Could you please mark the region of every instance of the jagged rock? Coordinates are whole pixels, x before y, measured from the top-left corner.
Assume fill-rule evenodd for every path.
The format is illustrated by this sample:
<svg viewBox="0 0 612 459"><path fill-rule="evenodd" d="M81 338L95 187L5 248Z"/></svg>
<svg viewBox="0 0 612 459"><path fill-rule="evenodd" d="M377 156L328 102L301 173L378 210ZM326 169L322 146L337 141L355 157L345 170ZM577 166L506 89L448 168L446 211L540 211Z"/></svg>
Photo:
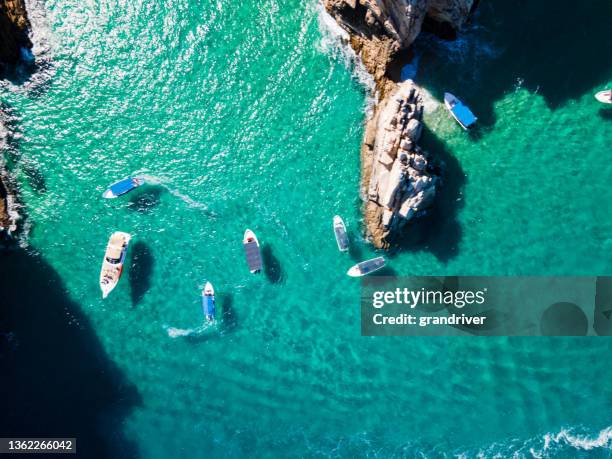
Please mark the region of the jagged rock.
<svg viewBox="0 0 612 459"><path fill-rule="evenodd" d="M384 75L389 63L397 52L410 46L419 34L425 22L432 31L443 30L443 35L448 36L460 29L477 3L477 0L324 0L325 8L351 36L351 44L361 56L366 67L380 85L379 89L384 90L385 82Z"/></svg>
<svg viewBox="0 0 612 459"><path fill-rule="evenodd" d="M17 221L19 217L15 210L15 201L14 197L5 184L6 176L0 176L0 233L10 235L17 230ZM0 239L4 239L1 236Z"/></svg>
<svg viewBox="0 0 612 459"><path fill-rule="evenodd" d="M0 0L0 64L13 65L19 61L22 56L23 50L28 50L33 47L28 35L28 31L30 26L26 11L24 0Z"/></svg>
<svg viewBox="0 0 612 459"><path fill-rule="evenodd" d="M348 32L351 45L375 81L379 101L366 125L361 152L362 172L362 194L366 200L364 212L367 234L376 247L387 248L389 235L399 229L433 202L439 178L429 175L430 168L426 153L419 148L418 141L422 132L423 106L417 86L411 81L400 82L401 67L409 62L411 45L423 27L450 38L459 30L477 4L479 0L324 0L324 6L337 23Z"/></svg>
<svg viewBox="0 0 612 459"><path fill-rule="evenodd" d="M5 168L5 160L4 156L8 138L8 130L5 126L3 121L4 117L2 112L0 112L0 249L4 246L6 242L13 233L17 231L17 223L20 218L20 214L16 211L18 207L14 189L8 173Z"/></svg>
<svg viewBox="0 0 612 459"><path fill-rule="evenodd" d="M405 130L405 135L414 142L418 142L419 139L422 132L422 123L418 119L412 118L407 124Z"/></svg>
<svg viewBox="0 0 612 459"><path fill-rule="evenodd" d="M427 172L428 161L425 154L416 144L421 135L422 123L417 118L420 114L420 100L416 86L413 81L409 80L398 85L395 90L380 107L374 122L374 129L377 134L372 149L368 193L369 200L366 206L366 222L368 232L376 246L384 247L390 233L403 227L405 223L431 205L435 196L438 179ZM405 110L412 105L411 110Z"/></svg>

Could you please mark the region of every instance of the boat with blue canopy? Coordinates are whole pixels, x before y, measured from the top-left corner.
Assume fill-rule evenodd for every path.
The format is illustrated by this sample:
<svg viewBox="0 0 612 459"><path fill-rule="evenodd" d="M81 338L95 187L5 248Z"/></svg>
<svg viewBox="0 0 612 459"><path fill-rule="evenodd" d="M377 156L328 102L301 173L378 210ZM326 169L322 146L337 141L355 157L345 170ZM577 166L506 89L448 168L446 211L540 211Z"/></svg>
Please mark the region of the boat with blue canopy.
<svg viewBox="0 0 612 459"><path fill-rule="evenodd" d="M210 282L206 282L205 286L202 292L202 307L203 311L206 321L210 323L214 321L216 309L215 310L215 305L214 288Z"/></svg>
<svg viewBox="0 0 612 459"><path fill-rule="evenodd" d="M446 107L450 112L457 122L461 125L463 129L467 130L477 122L477 118L471 111L462 101L452 94L448 92L444 94L444 103Z"/></svg>
<svg viewBox="0 0 612 459"><path fill-rule="evenodd" d="M116 198L131 191L145 183L144 177L138 176L131 176L114 183L103 193L103 197L108 199L112 198Z"/></svg>

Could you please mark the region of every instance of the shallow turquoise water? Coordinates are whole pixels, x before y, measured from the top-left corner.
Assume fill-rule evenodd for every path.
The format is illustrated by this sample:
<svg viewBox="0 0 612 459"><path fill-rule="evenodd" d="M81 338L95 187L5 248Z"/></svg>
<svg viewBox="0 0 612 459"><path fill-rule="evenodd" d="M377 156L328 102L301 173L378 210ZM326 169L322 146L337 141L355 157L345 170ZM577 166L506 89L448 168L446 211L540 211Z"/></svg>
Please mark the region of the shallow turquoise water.
<svg viewBox="0 0 612 459"><path fill-rule="evenodd" d="M58 272L68 295L78 304L110 357L142 397L118 427L110 413L99 421L101 428L118 429L135 442L142 458L191 457L197 450L213 457L232 456L385 457L485 451L485 455L538 452L609 457L611 401L607 339L376 339L359 337L359 286L343 274L353 262L374 252L360 237L359 150L368 96L320 20L316 4L291 1L233 3L183 0L167 3L51 0L44 4L39 58L49 62L28 84L3 86L1 96L17 116L13 146L29 224L28 251L37 252ZM427 36L418 45L422 55L418 78L428 91L425 146L447 162L448 177L439 205L404 248L392 255L390 265L397 274L591 274L611 274L612 224L612 162L609 157L610 116L591 96L608 83L610 66L600 64L577 82L560 74L553 88L547 74L556 64L538 70L540 48L522 61L517 58L534 37L528 34L519 47L505 34L512 16L500 2L490 2L459 42L447 46ZM98 279L100 260L109 234L116 229L133 233L130 268L108 300L99 299ZM438 104L442 90L452 86L481 116L481 131L472 138L461 131ZM201 322L199 291L206 279L214 283L223 317L216 328L188 336L169 336L174 328L190 334ZM121 199L106 202L98 197L110 182L138 170L160 182ZM264 246L267 269L263 276L249 275L240 242L245 227L253 228ZM338 254L331 230L331 216L343 214L357 246L351 258ZM535 30L536 38L549 37L547 50L558 51L554 30ZM602 25L594 21L584 40L598 40ZM588 435L582 444L574 435Z"/></svg>

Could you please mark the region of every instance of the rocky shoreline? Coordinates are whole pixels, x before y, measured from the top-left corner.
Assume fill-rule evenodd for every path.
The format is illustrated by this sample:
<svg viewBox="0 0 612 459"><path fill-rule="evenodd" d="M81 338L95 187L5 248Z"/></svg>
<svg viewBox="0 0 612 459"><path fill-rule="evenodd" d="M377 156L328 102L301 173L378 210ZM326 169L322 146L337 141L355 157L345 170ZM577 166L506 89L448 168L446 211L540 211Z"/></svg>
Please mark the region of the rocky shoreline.
<svg viewBox="0 0 612 459"><path fill-rule="evenodd" d="M0 78L7 72L12 70L26 55L31 52L32 44L29 37L30 24L28 19L24 0L0 0ZM5 114L0 112L0 244L17 231L19 216L17 210L18 206L15 191L5 167L5 154L8 132L3 120Z"/></svg>
<svg viewBox="0 0 612 459"><path fill-rule="evenodd" d="M349 35L349 42L376 83L377 101L371 117L367 120L361 152L362 178L362 193L366 234L376 248L388 248L408 222L433 204L440 181L428 155L418 145L422 129L423 106L418 87L412 80L401 81L401 69L413 59L411 45L422 30L427 30L449 39L453 38L472 13L478 0L324 0L325 9Z"/></svg>
<svg viewBox="0 0 612 459"><path fill-rule="evenodd" d="M0 72L17 64L23 58L24 52L30 52L32 47L32 43L29 37L30 24L27 14L24 0L0 0Z"/></svg>

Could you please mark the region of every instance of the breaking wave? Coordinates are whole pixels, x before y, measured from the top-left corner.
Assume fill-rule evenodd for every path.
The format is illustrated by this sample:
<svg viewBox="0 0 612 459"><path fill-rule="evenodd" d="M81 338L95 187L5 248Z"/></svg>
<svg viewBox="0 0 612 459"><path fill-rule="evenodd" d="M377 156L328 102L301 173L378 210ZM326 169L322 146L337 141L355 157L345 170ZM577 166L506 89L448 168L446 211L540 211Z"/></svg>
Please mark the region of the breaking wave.
<svg viewBox="0 0 612 459"><path fill-rule="evenodd" d="M310 453L323 457L351 457L396 458L445 459L507 459L549 459L585 457L606 458L611 457L612 445L612 426L595 433L569 428L563 428L558 432L533 437L527 440L521 439L510 439L506 441L492 443L483 447L449 447L449 443L432 444L415 441L397 445L391 445L369 434L363 433L337 439L330 439L322 444L314 439L307 439Z"/></svg>
<svg viewBox="0 0 612 459"><path fill-rule="evenodd" d="M319 44L319 50L328 55L334 60L341 63L352 72L353 76L358 83L363 86L368 96L366 108L368 112L373 107L375 100L375 82L373 78L366 69L361 59L352 48L349 43L349 34L341 27L337 23L325 9L321 3L316 6L319 29L322 37Z"/></svg>
<svg viewBox="0 0 612 459"><path fill-rule="evenodd" d="M559 458L572 458L584 452L599 453L596 457L608 457L612 448L612 427L607 427L596 433L577 428L563 428L555 433L549 433L523 441L519 439L514 439L504 443L494 443L485 448L469 450L458 453L459 457L497 458L510 457L517 459L536 459Z"/></svg>

